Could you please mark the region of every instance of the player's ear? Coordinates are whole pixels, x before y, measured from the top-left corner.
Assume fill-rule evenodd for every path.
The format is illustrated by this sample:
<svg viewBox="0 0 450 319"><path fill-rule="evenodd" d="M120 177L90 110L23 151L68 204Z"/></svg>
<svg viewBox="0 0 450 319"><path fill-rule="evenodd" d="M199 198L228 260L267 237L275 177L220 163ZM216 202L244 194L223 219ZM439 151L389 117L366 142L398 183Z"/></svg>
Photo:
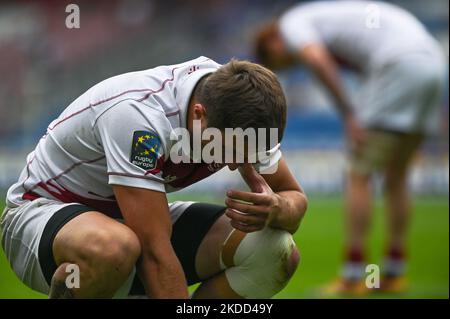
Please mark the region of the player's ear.
<svg viewBox="0 0 450 319"><path fill-rule="evenodd" d="M202 124L203 127L205 125L202 123L206 123L206 108L200 103L196 103L193 107L193 116L194 120L201 120Z"/></svg>

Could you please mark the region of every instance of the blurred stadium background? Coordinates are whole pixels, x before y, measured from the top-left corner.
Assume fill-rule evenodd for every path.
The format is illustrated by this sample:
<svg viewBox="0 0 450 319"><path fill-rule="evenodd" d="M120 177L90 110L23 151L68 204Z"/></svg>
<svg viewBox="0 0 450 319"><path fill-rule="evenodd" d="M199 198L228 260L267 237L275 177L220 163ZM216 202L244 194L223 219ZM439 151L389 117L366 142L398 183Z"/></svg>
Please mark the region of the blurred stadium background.
<svg viewBox="0 0 450 319"><path fill-rule="evenodd" d="M4 195L7 189L17 178L25 162L26 154L32 150L50 122L77 96L94 84L108 77L129 71L149 68L163 64L173 64L204 55L224 64L232 57L252 60L252 36L259 25L300 1L242 0L185 1L177 0L154 1L136 0L60 1L56 0L28 1L0 1L0 195L0 209L4 204ZM302 253L302 264L289 286L277 296L284 298L319 297L315 289L335 276L341 255L342 231L341 213L343 209L341 198L344 182L345 158L344 153L345 145L341 124L327 97L311 76L304 69L279 74L289 102L288 126L283 143L283 151L290 165L310 198L310 208L296 239ZM449 162L448 89L442 101L441 135L427 141L416 158L410 180L410 186L414 194L415 212L411 233L410 247L411 263L409 269L411 288L403 297L424 298L433 297L448 298L449 292L449 205ZM399 0L391 1L409 10L419 18L440 42L448 58L449 39L448 0ZM242 186L239 177L228 171L220 172L220 179L215 176L173 195L169 198L222 202L225 188ZM20 283L10 269L2 253L0 253L0 298L45 297L30 290ZM371 242L373 263L381 254L383 227L383 207L380 199L376 206L375 226ZM81 29L66 29L66 5L72 2L79 5L81 13ZM358 82L352 73L342 70L351 93L358 90ZM382 195L378 186L376 195Z"/></svg>

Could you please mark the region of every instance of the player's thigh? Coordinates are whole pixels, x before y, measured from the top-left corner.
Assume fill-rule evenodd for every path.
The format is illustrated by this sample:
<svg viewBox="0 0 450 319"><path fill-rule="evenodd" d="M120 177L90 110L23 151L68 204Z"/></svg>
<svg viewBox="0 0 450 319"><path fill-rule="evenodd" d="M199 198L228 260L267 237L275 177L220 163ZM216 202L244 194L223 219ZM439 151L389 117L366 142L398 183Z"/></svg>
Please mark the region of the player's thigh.
<svg viewBox="0 0 450 319"><path fill-rule="evenodd" d="M369 129L365 143L360 145L356 148L350 150L350 171L353 175L366 177L371 175L376 172L382 171L386 166L392 156L396 152L396 148L400 142L400 138L398 134L393 132L390 132L378 129Z"/></svg>
<svg viewBox="0 0 450 319"><path fill-rule="evenodd" d="M53 240L52 247L55 262L59 265L64 262L77 261L85 261L93 258L93 256L100 256L123 252L124 258L127 250L131 257L140 254L139 241L136 235L128 226L97 211L87 210L71 219L58 230Z"/></svg>
<svg viewBox="0 0 450 319"><path fill-rule="evenodd" d="M52 245L54 237L63 224L71 218L77 215L86 206L61 203L61 202L44 198L39 198L32 201L24 201L20 206L8 209L2 218L2 231L3 235L2 244L7 258L12 268L19 278L28 286L33 289L47 294L52 276L57 267L53 255Z"/></svg>

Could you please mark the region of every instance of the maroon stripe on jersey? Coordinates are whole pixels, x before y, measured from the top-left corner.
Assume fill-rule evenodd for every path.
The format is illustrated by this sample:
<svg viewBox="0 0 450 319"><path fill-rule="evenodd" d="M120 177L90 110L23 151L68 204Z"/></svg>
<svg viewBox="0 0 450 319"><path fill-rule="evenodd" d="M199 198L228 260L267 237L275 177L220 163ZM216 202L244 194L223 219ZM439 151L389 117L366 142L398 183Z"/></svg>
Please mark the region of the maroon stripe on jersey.
<svg viewBox="0 0 450 319"><path fill-rule="evenodd" d="M99 157L91 160L83 160L75 163L65 170L59 174L47 180L47 183L53 180L57 180L58 179L65 174L66 174L76 167L80 165L85 164L92 163L100 160L106 157L103 155ZM29 189L27 190L24 186L25 181L24 180L23 187L25 190L25 192L34 190L36 187L40 186L40 182L34 185ZM27 165L27 169L28 171L28 167Z"/></svg>
<svg viewBox="0 0 450 319"><path fill-rule="evenodd" d="M169 113L164 114L168 117L178 115L180 112L180 110L179 110Z"/></svg>
<svg viewBox="0 0 450 319"><path fill-rule="evenodd" d="M52 130L61 123L83 112L87 110L93 106L93 105L90 104L90 105L74 113L73 113L66 117L62 119L56 123L51 127L48 127L48 130ZM47 133L46 135L48 135Z"/></svg>
<svg viewBox="0 0 450 319"><path fill-rule="evenodd" d="M22 195L22 199L27 200L33 201L34 200L41 197L41 196L32 191L29 191L27 192Z"/></svg>
<svg viewBox="0 0 450 319"><path fill-rule="evenodd" d="M162 84L161 88L156 91L150 90L150 92L148 93L142 98L136 101L141 102L145 100L152 95L161 92L165 87L166 83L173 81L175 77L175 70L181 67L176 67L172 69L171 74L172 72L172 77L167 79L162 82Z"/></svg>
<svg viewBox="0 0 450 319"><path fill-rule="evenodd" d="M120 209L116 200L101 200L84 197L74 193L55 183L50 181L46 183L40 182L38 185L53 197L60 201L64 203L77 203L85 205L90 207L113 218L121 218L122 216ZM42 197L38 194L32 191L27 191L23 196L24 199L33 200Z"/></svg>

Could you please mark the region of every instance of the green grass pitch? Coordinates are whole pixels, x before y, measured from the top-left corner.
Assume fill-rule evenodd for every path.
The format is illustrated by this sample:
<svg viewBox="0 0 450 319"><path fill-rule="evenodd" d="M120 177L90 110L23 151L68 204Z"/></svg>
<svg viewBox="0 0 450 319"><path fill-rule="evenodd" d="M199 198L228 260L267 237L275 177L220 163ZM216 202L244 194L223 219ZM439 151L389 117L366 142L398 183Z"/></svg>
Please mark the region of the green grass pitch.
<svg viewBox="0 0 450 319"><path fill-rule="evenodd" d="M373 294L372 298L449 298L449 209L447 196L437 198L423 198L415 199L413 220L410 234L409 247L410 262L408 268L409 290L401 295L381 295ZM288 286L275 297L279 298L320 298L317 288L335 278L342 254L342 248L343 238L342 203L340 199L313 197L310 200L310 206L300 229L294 236L301 253L301 264ZM10 269L4 254L0 251L0 298L46 298L46 296L33 291L22 284ZM379 263L381 258L383 249L384 217L382 204L378 201L375 211L373 228L370 239L370 263ZM221 200L205 196L187 197L178 195L175 199L221 202Z"/></svg>

